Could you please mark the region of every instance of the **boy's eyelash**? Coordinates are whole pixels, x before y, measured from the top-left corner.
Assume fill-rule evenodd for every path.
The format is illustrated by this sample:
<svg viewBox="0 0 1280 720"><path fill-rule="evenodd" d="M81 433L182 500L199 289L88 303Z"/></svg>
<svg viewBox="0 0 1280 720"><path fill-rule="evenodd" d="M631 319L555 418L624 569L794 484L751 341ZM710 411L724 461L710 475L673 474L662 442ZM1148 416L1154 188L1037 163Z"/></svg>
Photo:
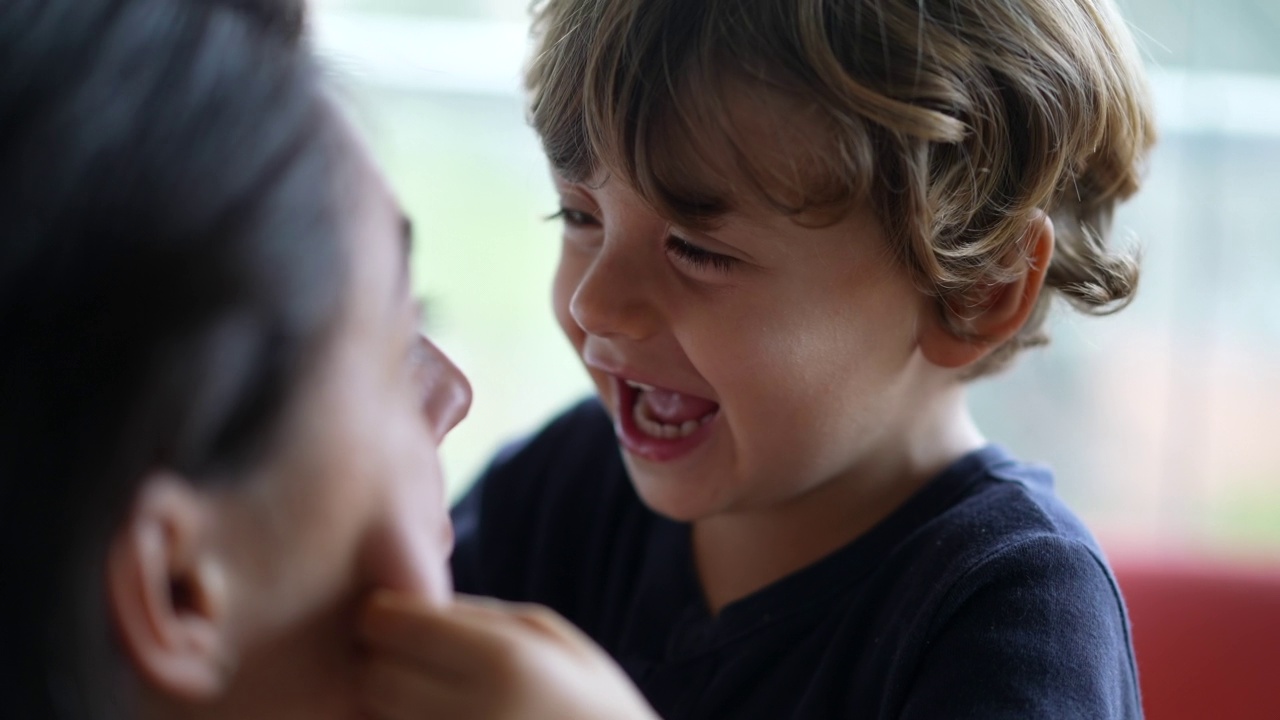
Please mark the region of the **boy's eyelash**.
<svg viewBox="0 0 1280 720"><path fill-rule="evenodd" d="M666 249L684 261L698 269L712 269L724 273L730 272L735 266L737 262L735 258L708 251L680 238L673 236L669 236L666 242Z"/></svg>
<svg viewBox="0 0 1280 720"><path fill-rule="evenodd" d="M682 261L700 270L710 269L723 273L731 271L738 261L734 258L708 251L676 236L669 236L666 242L666 250L676 256ZM598 225L599 221L589 213L562 206L557 212L546 217L548 221L561 220L568 225L577 227Z"/></svg>
<svg viewBox="0 0 1280 720"><path fill-rule="evenodd" d="M567 224L573 226L585 226L598 224L598 222L590 213L565 207L561 207L554 213L544 218L548 221L561 220Z"/></svg>

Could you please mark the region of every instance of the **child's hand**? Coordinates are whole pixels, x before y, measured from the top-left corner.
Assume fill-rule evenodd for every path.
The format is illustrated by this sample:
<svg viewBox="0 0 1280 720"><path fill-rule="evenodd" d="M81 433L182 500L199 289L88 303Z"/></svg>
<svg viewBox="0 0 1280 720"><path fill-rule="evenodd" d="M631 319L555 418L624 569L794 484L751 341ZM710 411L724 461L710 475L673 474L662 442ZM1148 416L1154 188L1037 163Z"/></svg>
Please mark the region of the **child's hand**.
<svg viewBox="0 0 1280 720"><path fill-rule="evenodd" d="M366 709L376 720L430 720L435 718L491 720L656 720L657 716L619 667L593 642L556 613L538 606L510 604L465 597L443 606L431 606L408 597L380 592L366 605L359 628L370 652L362 689Z"/></svg>

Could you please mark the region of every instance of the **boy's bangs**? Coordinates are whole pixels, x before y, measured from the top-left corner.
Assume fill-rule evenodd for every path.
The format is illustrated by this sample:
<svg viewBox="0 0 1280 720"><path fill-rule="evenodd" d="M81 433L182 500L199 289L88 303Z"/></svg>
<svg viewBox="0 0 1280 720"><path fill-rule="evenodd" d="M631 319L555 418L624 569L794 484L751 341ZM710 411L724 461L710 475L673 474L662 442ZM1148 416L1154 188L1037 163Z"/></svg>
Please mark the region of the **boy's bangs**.
<svg viewBox="0 0 1280 720"><path fill-rule="evenodd" d="M766 209L817 225L837 220L870 189L874 163L869 123L838 121L815 100L797 92L804 85L755 74L750 67L786 67L782 59L754 56L748 65L733 48L743 45L720 25L713 29L695 3L684 3L688 10L672 7L663 12L622 13L617 17L572 18L540 16L541 53L529 70L532 121L556 170L571 181L588 182L601 171L618 174L660 213L679 224L703 230L726 212Z"/></svg>
<svg viewBox="0 0 1280 720"><path fill-rule="evenodd" d="M616 141L597 144L603 162L626 173L628 182L659 211L677 221L697 227L726 212L763 210L787 215L807 224L825 224L842 218L869 190L873 157L866 127L860 124L840 132L834 121L819 111L817 105L773 85L746 81L726 63L710 66L706 72L689 73L685 82L669 95L643 99L634 114L639 128L630 147L615 142L626 135L602 127L602 136ZM586 123L591 126L593 111L599 110L588 106Z"/></svg>

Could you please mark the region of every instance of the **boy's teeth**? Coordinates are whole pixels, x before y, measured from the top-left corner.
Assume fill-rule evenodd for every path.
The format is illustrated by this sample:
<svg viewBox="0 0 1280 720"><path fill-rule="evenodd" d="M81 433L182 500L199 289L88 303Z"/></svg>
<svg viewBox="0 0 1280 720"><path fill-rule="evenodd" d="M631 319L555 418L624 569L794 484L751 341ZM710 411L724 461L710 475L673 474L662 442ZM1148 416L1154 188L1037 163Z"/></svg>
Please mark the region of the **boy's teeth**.
<svg viewBox="0 0 1280 720"><path fill-rule="evenodd" d="M627 380L626 383L631 387L638 390L645 391L651 391L655 389L653 386L646 385L635 381Z"/></svg>
<svg viewBox="0 0 1280 720"><path fill-rule="evenodd" d="M633 406L633 418L640 430L651 437L666 439L678 439L688 437L714 417L714 412L708 414L697 420L688 420L678 425L659 422L649 418L644 411L644 402L637 401Z"/></svg>

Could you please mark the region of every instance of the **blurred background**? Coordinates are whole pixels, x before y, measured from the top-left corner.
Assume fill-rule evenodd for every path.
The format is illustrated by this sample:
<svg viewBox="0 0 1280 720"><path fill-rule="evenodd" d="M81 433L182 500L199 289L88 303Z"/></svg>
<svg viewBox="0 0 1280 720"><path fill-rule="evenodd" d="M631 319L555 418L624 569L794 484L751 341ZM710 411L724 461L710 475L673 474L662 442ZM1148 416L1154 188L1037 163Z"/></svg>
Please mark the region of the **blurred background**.
<svg viewBox="0 0 1280 720"><path fill-rule="evenodd" d="M1117 215L1117 240L1141 247L1146 265L1138 300L1122 314L1101 320L1057 313L1050 348L1029 354L1007 375L975 385L974 401L985 432L1025 458L1047 462L1057 470L1060 490L1107 541L1253 557L1280 557L1280 130L1280 0L1121 0L1150 68L1162 139L1152 158L1146 188ZM542 219L558 209L536 138L525 123L518 79L527 48L526 0L316 0L316 40L419 230L415 280L429 304L429 333L470 374L476 393L471 417L445 443L451 493L462 492L500 445L533 430L562 407L589 391L587 378L553 322L548 289L558 249L558 225Z"/></svg>

